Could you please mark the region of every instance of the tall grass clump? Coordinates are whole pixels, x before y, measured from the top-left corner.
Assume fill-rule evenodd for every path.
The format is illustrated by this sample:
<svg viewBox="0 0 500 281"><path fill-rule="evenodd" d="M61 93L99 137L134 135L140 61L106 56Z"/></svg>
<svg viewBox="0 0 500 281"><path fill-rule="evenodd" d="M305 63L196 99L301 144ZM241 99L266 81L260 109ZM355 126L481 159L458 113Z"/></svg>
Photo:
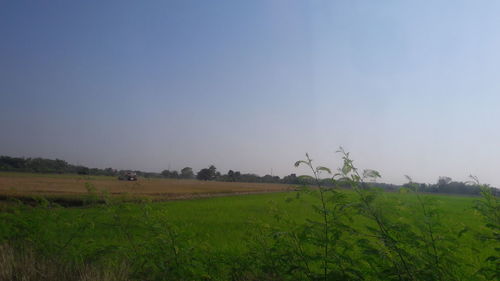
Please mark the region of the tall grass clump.
<svg viewBox="0 0 500 281"><path fill-rule="evenodd" d="M126 264L117 264L112 267L105 267L99 264L83 263L69 263L57 258L48 258L29 247L18 248L8 244L2 244L0 247L0 281L98 281L129 281L129 272Z"/></svg>

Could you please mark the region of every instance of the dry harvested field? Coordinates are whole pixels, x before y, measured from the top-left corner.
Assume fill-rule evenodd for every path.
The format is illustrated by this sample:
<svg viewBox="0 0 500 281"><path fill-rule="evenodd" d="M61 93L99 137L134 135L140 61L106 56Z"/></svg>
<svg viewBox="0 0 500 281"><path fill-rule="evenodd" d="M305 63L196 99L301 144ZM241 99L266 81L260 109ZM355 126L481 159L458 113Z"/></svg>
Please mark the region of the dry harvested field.
<svg viewBox="0 0 500 281"><path fill-rule="evenodd" d="M152 179L140 178L137 182L119 181L115 177L93 176L87 177L76 175L56 175L21 173L8 173L4 172L0 174L0 196L4 197L41 196L73 197L89 193L86 187L90 184L99 192L104 191L112 195L132 195L152 197L154 199L159 200L232 194L238 194L272 192L276 192L288 190L291 186L281 184L246 183L234 182L223 182L188 180L164 179Z"/></svg>

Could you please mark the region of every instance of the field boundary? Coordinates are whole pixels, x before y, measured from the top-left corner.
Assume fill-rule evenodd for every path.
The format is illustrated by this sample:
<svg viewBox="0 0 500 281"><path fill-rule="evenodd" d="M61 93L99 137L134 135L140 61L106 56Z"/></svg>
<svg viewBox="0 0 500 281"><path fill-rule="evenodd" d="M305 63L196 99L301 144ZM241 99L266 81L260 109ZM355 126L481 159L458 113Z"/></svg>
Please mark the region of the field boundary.
<svg viewBox="0 0 500 281"><path fill-rule="evenodd" d="M295 192L297 190L291 188L290 190L274 191L252 191L230 192L194 193L187 193L183 194L175 193L168 193L159 195L121 194L112 194L110 199L125 203L138 203L147 201L154 202L162 202L175 201L192 200L237 196L252 195L267 194L291 192ZM82 194L78 196L71 195L65 196L55 195L15 194L9 195L0 193L0 202L17 202L32 206L38 206L44 201L64 207L81 207L95 205L104 204L108 201L101 197L90 201L87 197L90 195Z"/></svg>

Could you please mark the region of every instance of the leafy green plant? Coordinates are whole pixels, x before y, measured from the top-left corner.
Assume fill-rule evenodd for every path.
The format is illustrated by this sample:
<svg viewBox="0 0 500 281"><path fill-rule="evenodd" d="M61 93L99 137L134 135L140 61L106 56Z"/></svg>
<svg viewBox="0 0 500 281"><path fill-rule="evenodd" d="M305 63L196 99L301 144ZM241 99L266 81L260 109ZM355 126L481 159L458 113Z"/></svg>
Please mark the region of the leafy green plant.
<svg viewBox="0 0 500 281"><path fill-rule="evenodd" d="M476 209L482 216L486 226L487 232L478 234L479 239L494 248L494 254L488 256L480 270L478 272L487 278L494 280L500 280L500 199L493 194L492 188L487 185L481 184L480 183L477 177L471 176L472 179L476 184L480 184L481 188L482 199L476 202Z"/></svg>
<svg viewBox="0 0 500 281"><path fill-rule="evenodd" d="M312 265L308 268L312 271L307 274L313 280L353 280L362 279L361 274L352 258L352 252L353 246L349 239L345 239L353 231L349 224L352 220L351 212L353 205L347 199L345 195L334 188L323 186L320 177L323 172L333 176L331 177L334 182L337 175L332 175L332 171L328 168L323 166L314 166L313 161L306 152L306 159L295 162L295 166L305 165L309 168L313 175L312 179L315 183L315 188L307 190L310 194L315 195L319 200L319 205L312 205L313 210L319 215L320 219L308 219L304 225L298 240L302 240L306 244L305 248L316 248L321 251L313 251L308 257L302 257L303 260L310 260ZM313 264L318 261L320 262L321 273L316 273L311 268L317 267Z"/></svg>

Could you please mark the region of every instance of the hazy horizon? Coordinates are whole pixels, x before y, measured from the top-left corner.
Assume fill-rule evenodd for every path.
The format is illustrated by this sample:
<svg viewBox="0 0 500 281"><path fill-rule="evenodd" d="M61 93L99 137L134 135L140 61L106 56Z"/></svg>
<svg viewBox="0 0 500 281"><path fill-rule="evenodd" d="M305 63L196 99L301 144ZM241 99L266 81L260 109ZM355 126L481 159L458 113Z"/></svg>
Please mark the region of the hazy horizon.
<svg viewBox="0 0 500 281"><path fill-rule="evenodd" d="M390 1L152 1L145 2L125 1L0 1L0 155L64 159L70 163L102 168L133 169L155 172L189 166L196 171L213 163L223 174L231 169L249 173L283 175L307 172L292 165L307 152L321 165L336 168L341 164L337 149L343 145L359 167L379 170L383 183L403 183L407 174L419 182L434 183L441 175L465 182L471 173L484 182L499 187L500 148L500 83L500 30L500 3L493 2L445 1L427 4Z"/></svg>

